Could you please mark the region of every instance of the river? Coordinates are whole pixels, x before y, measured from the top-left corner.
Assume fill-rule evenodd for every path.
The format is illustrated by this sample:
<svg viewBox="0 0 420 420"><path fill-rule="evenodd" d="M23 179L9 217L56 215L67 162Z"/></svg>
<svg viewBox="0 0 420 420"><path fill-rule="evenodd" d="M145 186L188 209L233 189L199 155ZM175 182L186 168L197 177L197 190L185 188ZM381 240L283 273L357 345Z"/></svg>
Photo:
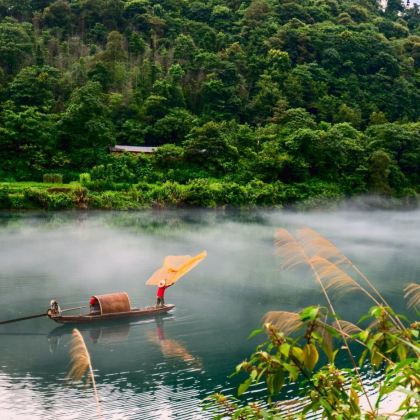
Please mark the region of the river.
<svg viewBox="0 0 420 420"><path fill-rule="evenodd" d="M209 419L212 415L202 409L202 399L216 391L235 396L238 380L227 378L236 365L251 353L260 339L247 340L249 333L260 325L262 316L269 310L298 310L310 304L324 304L323 296L307 271L300 269L290 272L281 271L274 251L273 238L276 228L283 227L292 231L305 225L314 228L331 240L362 269L398 311L404 311L403 288L407 283L420 280L420 211L371 211L338 209L327 211L297 212L273 211L235 212L190 210L176 211L122 212L0 213L0 321L45 311L51 298L57 299L62 308L86 304L91 295L124 290L129 294L134 306L146 306L154 303L155 288L145 285L145 281L161 264L166 255L195 254L206 249L209 257L167 292L166 300L177 307L171 315L128 323L112 323L82 329L95 372L103 419ZM90 387L65 381L70 361L71 329L58 326L45 317L0 327L0 419L57 419L97 418L96 404ZM355 321L371 303L357 292L334 299L337 309L344 318ZM262 386L250 387L244 399L262 398ZM293 387L285 391L285 397L295 394Z"/></svg>

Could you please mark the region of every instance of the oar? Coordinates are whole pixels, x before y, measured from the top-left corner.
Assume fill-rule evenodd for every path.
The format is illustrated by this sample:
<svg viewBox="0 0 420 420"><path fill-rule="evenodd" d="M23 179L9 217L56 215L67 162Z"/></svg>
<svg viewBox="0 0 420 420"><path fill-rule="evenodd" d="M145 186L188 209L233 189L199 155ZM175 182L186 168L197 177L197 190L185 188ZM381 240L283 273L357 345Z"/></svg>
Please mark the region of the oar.
<svg viewBox="0 0 420 420"><path fill-rule="evenodd" d="M0 322L0 325L16 322L26 320L40 317L47 316L47 313L41 313L43 314L39 314L23 317L14 319L3 321ZM70 308L62 310L61 312L65 312L74 310L79 309L85 308L88 306L80 306L78 307Z"/></svg>

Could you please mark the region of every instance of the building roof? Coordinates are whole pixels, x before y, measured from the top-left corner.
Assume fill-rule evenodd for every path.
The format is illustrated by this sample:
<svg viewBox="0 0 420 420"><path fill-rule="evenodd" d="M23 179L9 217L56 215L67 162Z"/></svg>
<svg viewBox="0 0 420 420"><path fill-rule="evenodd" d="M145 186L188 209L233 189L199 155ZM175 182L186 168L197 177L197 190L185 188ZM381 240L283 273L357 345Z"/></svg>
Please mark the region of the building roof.
<svg viewBox="0 0 420 420"><path fill-rule="evenodd" d="M111 153L112 152L122 152L141 153L154 153L157 149L157 147L141 146L120 145L116 145L110 148Z"/></svg>

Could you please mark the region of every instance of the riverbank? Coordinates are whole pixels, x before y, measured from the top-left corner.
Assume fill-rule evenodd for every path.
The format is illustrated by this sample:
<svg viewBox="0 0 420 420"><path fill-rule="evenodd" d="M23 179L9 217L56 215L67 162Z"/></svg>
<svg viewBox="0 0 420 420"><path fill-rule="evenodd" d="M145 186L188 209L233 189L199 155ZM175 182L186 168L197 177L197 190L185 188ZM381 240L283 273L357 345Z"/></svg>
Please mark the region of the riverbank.
<svg viewBox="0 0 420 420"><path fill-rule="evenodd" d="M349 198L336 184L317 181L303 183L287 184L277 182L269 184L257 180L243 185L233 182L204 179L198 179L186 184L168 181L160 184L141 183L133 184L116 184L112 190L75 182L65 184L28 182L0 182L0 210L33 210L37 209L52 210L78 209L83 210L95 209L112 210L136 210L154 208L173 208L194 207L211 208L230 207L234 208L251 207L286 207L311 208L330 206ZM365 201L363 207L386 208L417 207L419 201L417 196L384 199L379 197Z"/></svg>
<svg viewBox="0 0 420 420"><path fill-rule="evenodd" d="M101 189L76 182L65 184L38 183L32 182L8 182L0 183L0 208L11 210L40 209L54 210L69 209L93 209L130 210L150 208L167 208L196 206L208 208L213 208L226 206L237 207L261 206L278 207L309 200L338 200L345 197L337 185L323 182L319 182L296 184L284 184L280 182L269 184L258 181L254 181L243 185L233 182L223 182L204 179L198 179L186 184L168 181L160 184L153 184L145 183L116 185L113 190Z"/></svg>

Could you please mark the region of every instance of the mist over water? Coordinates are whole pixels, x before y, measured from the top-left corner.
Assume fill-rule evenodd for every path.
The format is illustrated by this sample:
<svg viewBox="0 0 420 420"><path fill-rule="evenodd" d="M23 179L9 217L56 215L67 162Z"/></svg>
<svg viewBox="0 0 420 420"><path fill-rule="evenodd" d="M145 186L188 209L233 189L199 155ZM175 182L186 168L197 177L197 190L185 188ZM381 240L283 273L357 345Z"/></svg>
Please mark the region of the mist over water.
<svg viewBox="0 0 420 420"><path fill-rule="evenodd" d="M314 228L334 242L370 279L397 310L404 311L403 288L407 283L420 280L420 211L371 211L343 210L300 212L260 211L243 213L192 210L124 213L111 212L85 213L0 213L0 320L44 312L52 298L57 299L62 308L87 304L90 295L125 290L130 296L133 306L141 307L155 303L155 289L143 283L161 264L165 255L192 254L207 250L208 258L167 292L166 300L177 305L172 315L129 323L111 323L82 329L94 365L104 418L145 419L210 418L200 407L201 400L217 390L234 396L237 381L226 379L237 364L252 352L259 340L247 340L249 333L259 326L262 317L267 310L298 310L310 304L324 304L323 297L308 272L304 268L285 273L279 270L279 262L274 255L273 236L276 228L283 227L292 231L305 226ZM68 384L64 379L68 371L71 328L60 327L46 317L0 327L0 419L96 418L96 407L92 392L81 384ZM361 294L355 293L335 300L341 317L355 321L370 304ZM262 395L258 386L251 389L245 398L256 398ZM296 392L291 387L288 396Z"/></svg>

